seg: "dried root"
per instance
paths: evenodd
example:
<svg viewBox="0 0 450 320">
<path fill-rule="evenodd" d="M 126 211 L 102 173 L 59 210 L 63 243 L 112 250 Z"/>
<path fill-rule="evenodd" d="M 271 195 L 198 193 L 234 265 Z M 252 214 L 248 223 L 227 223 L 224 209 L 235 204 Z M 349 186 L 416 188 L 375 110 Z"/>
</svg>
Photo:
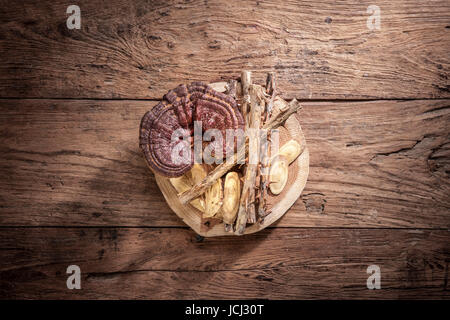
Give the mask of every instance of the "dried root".
<svg viewBox="0 0 450 320">
<path fill-rule="evenodd" d="M 203 217 L 206 218 L 217 217 L 222 204 L 222 178 L 217 179 L 213 185 L 208 188 L 204 195 L 204 204 Z M 194 164 L 192 168 L 189 173 L 192 181 L 196 184 L 202 181 L 207 175 L 207 171 L 204 165 L 200 164 Z"/>
<path fill-rule="evenodd" d="M 202 181 L 207 175 L 207 171 L 203 165 L 199 164 L 194 164 L 189 173 L 192 181 L 196 184 Z"/>
<path fill-rule="evenodd" d="M 239 176 L 237 172 L 230 172 L 225 176 L 224 189 L 224 193 L 222 211 L 222 216 L 224 224 L 233 224 L 236 218 L 238 212 L 240 195 L 241 184 Z"/>
<path fill-rule="evenodd" d="M 285 157 L 279 156 L 271 163 L 270 174 L 270 182 L 269 187 L 271 192 L 276 195 L 280 194 L 286 185 L 288 178 L 288 165 L 289 165 L 288 161 Z"/>
<path fill-rule="evenodd" d="M 250 98 L 250 120 L 246 133 L 248 137 L 249 144 L 249 159 L 245 170 L 244 179 L 237 219 L 236 222 L 236 229 L 235 233 L 239 235 L 243 235 L 247 222 L 254 223 L 256 220 L 255 197 L 256 177 L 259 165 L 260 145 L 260 135 L 259 130 L 261 127 L 261 116 L 265 106 L 263 87 L 251 84 L 249 88 Z"/>
<path fill-rule="evenodd" d="M 192 187 L 195 183 L 191 180 L 189 172 L 183 175 L 184 176 L 174 178 L 170 178 L 171 183 L 178 193 L 181 193 L 191 189 Z M 205 203 L 203 195 L 202 195 L 197 198 L 193 199 L 190 203 L 191 205 L 200 211 L 203 212 L 205 211 Z"/>
<path fill-rule="evenodd" d="M 215 216 L 219 211 L 222 205 L 223 192 L 222 187 L 222 180 L 220 177 L 205 193 L 205 210 L 203 216 L 205 218 L 210 218 Z"/>
<path fill-rule="evenodd" d="M 248 128 L 250 120 L 249 111 L 250 99 L 249 88 L 252 83 L 251 75 L 251 71 L 242 71 L 241 76 L 241 82 L 243 99 L 241 111 L 245 121 L 245 127 Z"/>
</svg>

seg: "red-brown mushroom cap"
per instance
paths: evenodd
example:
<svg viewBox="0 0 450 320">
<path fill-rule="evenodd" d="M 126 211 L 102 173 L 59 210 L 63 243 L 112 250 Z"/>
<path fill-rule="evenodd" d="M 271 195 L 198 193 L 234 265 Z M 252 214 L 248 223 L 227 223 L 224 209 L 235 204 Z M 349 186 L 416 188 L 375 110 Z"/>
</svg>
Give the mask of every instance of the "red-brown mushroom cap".
<svg viewBox="0 0 450 320">
<path fill-rule="evenodd" d="M 226 129 L 243 129 L 244 121 L 233 98 L 222 93 L 217 92 L 202 82 L 194 82 L 189 85 L 181 85 L 164 95 L 163 100 L 144 115 L 141 121 L 140 130 L 140 147 L 150 168 L 155 172 L 164 176 L 171 177 L 180 176 L 192 168 L 194 156 L 192 147 L 193 121 L 202 121 L 202 130 L 217 129 L 222 133 L 224 141 L 223 157 L 230 151 L 230 141 L 225 141 Z M 175 132 L 182 136 L 183 141 L 172 138 Z M 178 153 L 179 149 L 185 151 L 190 148 L 190 155 L 183 152 Z"/>
<path fill-rule="evenodd" d="M 244 121 L 240 112 L 237 108 L 235 100 L 229 96 L 211 89 L 206 91 L 202 97 L 198 99 L 195 112 L 195 121 L 202 121 L 202 131 L 204 132 L 211 129 L 218 129 L 221 133 L 223 141 L 223 158 L 229 153 L 234 151 L 236 140 L 231 141 L 227 141 L 226 136 L 226 129 L 242 129 L 244 126 Z"/>
</svg>

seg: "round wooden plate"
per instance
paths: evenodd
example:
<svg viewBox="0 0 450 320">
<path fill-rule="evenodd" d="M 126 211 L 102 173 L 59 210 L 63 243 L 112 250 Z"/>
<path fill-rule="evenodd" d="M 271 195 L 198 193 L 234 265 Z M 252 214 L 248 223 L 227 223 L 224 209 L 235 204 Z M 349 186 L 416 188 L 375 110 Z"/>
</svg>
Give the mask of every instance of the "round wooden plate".
<svg viewBox="0 0 450 320">
<path fill-rule="evenodd" d="M 299 122 L 296 115 L 292 115 L 285 123 L 284 126 L 279 128 L 280 132 L 280 139 L 279 145 L 281 146 L 291 139 L 297 140 L 300 144 L 306 146 L 303 152 L 289 167 L 289 175 L 288 182 L 282 193 L 276 196 L 272 195 L 268 196 L 267 203 L 271 213 L 265 217 L 263 221 L 248 226 L 245 230 L 244 234 L 250 234 L 262 230 L 283 216 L 300 196 L 306 183 L 309 172 L 309 155 L 304 136 Z M 156 181 L 170 208 L 189 226 L 200 235 L 206 237 L 229 235 L 234 235 L 234 232 L 226 232 L 223 224 L 220 220 L 212 218 L 208 219 L 202 218 L 202 213 L 191 205 L 184 205 L 180 202 L 175 189 L 167 178 L 156 174 Z"/>
</svg>

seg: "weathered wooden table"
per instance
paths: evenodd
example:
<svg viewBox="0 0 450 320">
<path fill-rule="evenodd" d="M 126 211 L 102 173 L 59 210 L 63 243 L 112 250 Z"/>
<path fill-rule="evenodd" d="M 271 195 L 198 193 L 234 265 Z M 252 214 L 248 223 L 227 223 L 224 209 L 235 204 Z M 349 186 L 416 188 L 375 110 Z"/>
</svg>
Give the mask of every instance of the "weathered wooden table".
<svg viewBox="0 0 450 320">
<path fill-rule="evenodd" d="M 2 2 L 0 8 L 0 152 L 0 298 L 148 298 L 152 299 L 243 298 L 297 299 L 305 298 L 449 298 L 450 229 L 450 3 L 446 1 L 320 1 L 162 1 L 76 1 L 81 11 L 81 29 L 67 29 L 67 1 Z M 184 225 L 167 206 L 138 149 L 138 127 L 141 116 L 167 91 L 178 84 L 198 80 L 210 82 L 237 77 L 242 69 L 253 70 L 255 81 L 262 83 L 266 72 L 276 71 L 282 97 L 299 99 L 305 105 L 299 115 L 310 151 L 310 174 L 306 189 L 291 210 L 273 227 L 251 236 L 202 239 Z M 66 269 L 71 264 L 81 268 L 81 290 L 68 290 Z M 379 265 L 381 272 L 381 290 L 369 290 L 366 285 L 369 265 Z M 376 12 L 368 6 L 377 5 L 380 10 L 380 26 L 376 28 Z"/>
</svg>

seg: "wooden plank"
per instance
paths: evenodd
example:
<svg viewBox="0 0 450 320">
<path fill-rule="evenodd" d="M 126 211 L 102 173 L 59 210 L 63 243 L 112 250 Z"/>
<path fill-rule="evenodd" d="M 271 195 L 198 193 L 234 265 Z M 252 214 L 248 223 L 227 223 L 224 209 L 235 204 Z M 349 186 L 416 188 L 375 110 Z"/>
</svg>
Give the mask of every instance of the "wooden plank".
<svg viewBox="0 0 450 320">
<path fill-rule="evenodd" d="M 377 299 L 400 298 L 449 298 L 448 273 L 450 254 L 450 235 L 448 231 L 353 229 L 288 229 L 278 228 L 243 237 L 225 237 L 197 239 L 194 232 L 186 229 L 143 228 L 3 228 L 0 235 L 0 298 L 127 299 L 131 298 L 170 299 L 268 298 L 272 299 L 327 298 L 372 298 Z M 81 268 L 81 290 L 68 290 L 66 286 L 66 268 L 73 263 Z M 368 276 L 366 272 L 369 265 L 379 265 L 381 272 L 381 290 L 368 290 L 366 286 Z"/>
<path fill-rule="evenodd" d="M 182 226 L 183 224 L 167 206 L 138 148 L 138 129 L 140 118 L 155 102 L 140 101 L 9 100 L 1 100 L 0 125 L 0 226 Z M 310 153 L 310 172 L 307 184 L 301 197 L 277 225 L 282 226 L 434 228 L 450 228 L 450 162 L 449 101 L 392 101 L 325 103 L 305 103 L 300 118 Z"/>
<path fill-rule="evenodd" d="M 6 2 L 1 4 L 0 15 L 0 93 L 1 97 L 88 98 L 157 98 L 176 85 L 194 80 L 212 81 L 237 77 L 243 68 L 253 69 L 256 81 L 262 82 L 267 71 L 276 71 L 284 98 L 321 99 L 421 98 L 449 97 L 450 2 L 445 0 L 424 2 L 417 0 L 394 1 L 380 0 L 376 2 L 381 11 L 381 30 L 369 30 L 367 7 L 375 3 L 367 0 L 323 1 L 274 1 L 211 0 L 205 1 L 127 1 L 123 0 L 103 1 L 76 1 L 81 9 L 81 30 L 68 30 L 66 26 L 68 1 L 55 0 L 33 1 L 28 0 L 13 6 Z"/>
</svg>

